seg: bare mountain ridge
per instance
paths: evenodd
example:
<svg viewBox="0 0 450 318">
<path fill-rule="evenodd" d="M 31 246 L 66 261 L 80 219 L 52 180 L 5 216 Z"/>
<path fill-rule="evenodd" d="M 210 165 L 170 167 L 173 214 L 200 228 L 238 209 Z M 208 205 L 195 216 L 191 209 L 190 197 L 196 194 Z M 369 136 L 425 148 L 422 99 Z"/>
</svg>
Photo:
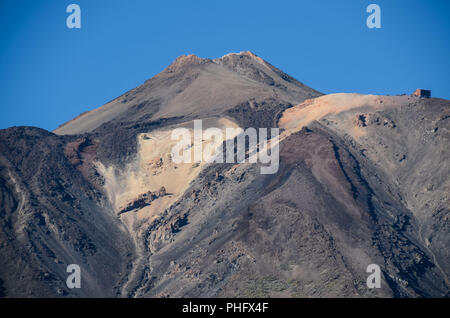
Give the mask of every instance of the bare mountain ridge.
<svg viewBox="0 0 450 318">
<path fill-rule="evenodd" d="M 116 122 L 136 122 L 142 118 L 155 120 L 177 116 L 189 116 L 193 117 L 217 115 L 240 104 L 253 100 L 257 103 L 270 99 L 274 99 L 292 104 L 297 104 L 307 98 L 321 96 L 319 92 L 309 88 L 277 69 L 250 52 L 231 54 L 215 60 L 207 59 L 202 59 L 194 55 L 182 56 L 178 58 L 163 71 L 140 86 L 99 108 L 83 114 L 53 131 L 58 134 L 77 134 L 91 131 L 112 120 Z"/>
<path fill-rule="evenodd" d="M 3 296 L 33 296 L 212 297 L 216 296 L 311 297 L 335 296 L 342 297 L 448 297 L 449 189 L 449 101 L 402 96 L 395 97 L 352 94 L 323 95 L 300 83 L 250 52 L 228 54 L 218 59 L 202 59 L 192 55 L 180 57 L 158 75 L 98 109 L 85 113 L 55 130 L 55 134 L 31 127 L 15 127 L 0 131 L 0 199 L 1 243 L 0 290 Z M 192 119 L 203 119 L 204 127 L 280 127 L 280 170 L 274 175 L 261 175 L 258 164 L 175 165 L 170 159 L 170 129 L 181 126 L 192 129 Z M 83 271 L 83 289 L 70 291 L 65 284 L 67 264 L 78 263 Z M 383 272 L 382 289 L 367 289 L 365 268 L 372 263 L 379 264 Z M 156 193 L 164 187 L 164 195 L 154 197 L 149 204 L 134 204 L 147 193 Z"/>
</svg>

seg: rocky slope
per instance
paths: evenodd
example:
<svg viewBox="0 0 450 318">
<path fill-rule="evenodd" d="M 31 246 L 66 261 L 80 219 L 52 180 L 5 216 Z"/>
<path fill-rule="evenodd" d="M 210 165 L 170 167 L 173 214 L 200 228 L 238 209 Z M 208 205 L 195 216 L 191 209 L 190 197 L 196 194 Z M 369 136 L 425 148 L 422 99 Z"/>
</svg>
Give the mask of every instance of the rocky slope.
<svg viewBox="0 0 450 318">
<path fill-rule="evenodd" d="M 0 292 L 2 296 L 213 297 L 330 297 L 445 297 L 449 295 L 449 153 L 450 101 L 404 96 L 380 96 L 349 94 L 323 95 L 299 82 L 250 52 L 243 52 L 212 60 L 189 55 L 180 57 L 160 74 L 98 109 L 86 113 L 61 126 L 52 133 L 33 127 L 15 127 L 0 131 Z M 180 127 L 192 129 L 193 119 L 202 119 L 204 128 L 217 127 L 223 131 L 229 127 L 280 127 L 280 167 L 276 174 L 260 174 L 260 164 L 176 164 L 171 160 L 170 151 L 174 143 L 170 138 L 172 129 Z M 68 289 L 65 284 L 67 264 L 79 264 L 82 270 L 82 289 Z M 373 263 L 379 264 L 383 273 L 382 289 L 368 289 L 366 267 Z"/>
</svg>

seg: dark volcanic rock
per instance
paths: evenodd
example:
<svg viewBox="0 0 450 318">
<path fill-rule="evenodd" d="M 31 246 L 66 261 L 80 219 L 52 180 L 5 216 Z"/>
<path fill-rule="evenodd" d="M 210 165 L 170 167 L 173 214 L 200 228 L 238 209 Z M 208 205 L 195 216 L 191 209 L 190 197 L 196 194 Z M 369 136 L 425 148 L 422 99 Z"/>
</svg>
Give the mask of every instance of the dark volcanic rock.
<svg viewBox="0 0 450 318">
<path fill-rule="evenodd" d="M 122 224 L 112 217 L 111 212 L 105 209 L 102 196 L 82 175 L 64 153 L 65 146 L 61 138 L 44 130 L 28 127 L 16 127 L 0 131 L 0 251 L 2 256 L 0 262 L 0 276 L 3 292 L 6 296 L 23 297 L 58 297 L 66 295 L 85 296 L 115 296 L 114 288 L 125 272 L 126 267 L 133 254 L 134 247 Z M 65 283 L 67 277 L 66 268 L 71 263 L 79 264 L 82 272 L 82 290 L 69 290 Z"/>
</svg>

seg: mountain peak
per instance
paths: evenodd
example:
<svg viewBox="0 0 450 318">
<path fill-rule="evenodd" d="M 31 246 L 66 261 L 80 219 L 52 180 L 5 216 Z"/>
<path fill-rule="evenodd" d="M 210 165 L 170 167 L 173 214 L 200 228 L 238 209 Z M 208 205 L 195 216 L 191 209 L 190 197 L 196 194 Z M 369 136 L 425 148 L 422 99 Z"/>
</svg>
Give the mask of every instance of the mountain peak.
<svg viewBox="0 0 450 318">
<path fill-rule="evenodd" d="M 255 58 L 259 57 L 254 53 L 251 51 L 243 51 L 239 52 L 231 52 L 221 57 L 223 58 L 229 56 L 246 56 L 254 58 Z"/>
<path fill-rule="evenodd" d="M 175 61 L 166 68 L 165 71 L 170 72 L 175 72 L 183 69 L 186 67 L 196 65 L 202 65 L 207 63 L 211 61 L 210 59 L 202 58 L 199 57 L 194 54 L 191 54 L 187 55 L 182 55 L 176 58 Z"/>
<path fill-rule="evenodd" d="M 219 58 L 213 60 L 208 58 L 203 58 L 196 56 L 198 55 L 192 54 L 182 55 L 176 58 L 164 71 L 171 73 L 179 71 L 184 69 L 190 66 L 195 66 L 207 64 L 212 62 L 222 64 L 222 62 L 226 61 L 230 59 L 234 60 L 235 59 L 239 59 L 245 57 L 258 62 L 264 65 L 266 62 L 261 58 L 254 53 L 250 51 L 242 51 L 238 53 L 229 53 Z"/>
<path fill-rule="evenodd" d="M 229 53 L 221 57 L 214 60 L 216 62 L 222 62 L 226 60 L 233 59 L 250 58 L 248 59 L 254 60 L 262 64 L 266 64 L 266 62 L 261 58 L 257 55 L 251 51 L 242 51 L 238 53 Z"/>
<path fill-rule="evenodd" d="M 309 98 L 320 96 L 320 93 L 304 85 L 271 65 L 252 52 L 230 53 L 218 59 L 201 58 L 193 54 L 179 56 L 166 68 L 160 73 L 148 80 L 142 85 L 122 95 L 98 109 L 84 114 L 56 129 L 55 134 L 75 134 L 92 131 L 104 124 L 111 121 L 122 122 L 155 120 L 167 117 L 217 115 L 244 104 L 251 99 L 260 102 L 277 100 L 279 104 L 287 104 L 296 105 Z"/>
</svg>

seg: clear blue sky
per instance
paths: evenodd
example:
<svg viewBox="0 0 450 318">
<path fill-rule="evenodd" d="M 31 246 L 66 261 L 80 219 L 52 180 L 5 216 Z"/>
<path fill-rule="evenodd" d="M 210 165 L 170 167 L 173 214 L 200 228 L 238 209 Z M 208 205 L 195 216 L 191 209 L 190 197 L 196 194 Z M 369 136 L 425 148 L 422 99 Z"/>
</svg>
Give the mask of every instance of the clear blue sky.
<svg viewBox="0 0 450 318">
<path fill-rule="evenodd" d="M 411 93 L 415 88 L 431 88 L 433 96 L 450 99 L 450 0 L 343 0 L 273 1 L 227 0 L 143 1 L 58 0 L 46 1 L 0 0 L 0 129 L 15 125 L 31 125 L 51 130 L 82 112 L 95 108 L 139 85 L 162 70 L 179 55 L 193 53 L 201 57 L 216 58 L 228 53 L 250 50 L 309 86 L 325 93 L 350 92 L 381 94 Z M 82 29 L 78 30 L 66 28 L 66 6 L 72 2 L 81 6 Z M 366 24 L 366 8 L 371 2 L 381 6 L 382 29 L 367 29 Z"/>
</svg>

